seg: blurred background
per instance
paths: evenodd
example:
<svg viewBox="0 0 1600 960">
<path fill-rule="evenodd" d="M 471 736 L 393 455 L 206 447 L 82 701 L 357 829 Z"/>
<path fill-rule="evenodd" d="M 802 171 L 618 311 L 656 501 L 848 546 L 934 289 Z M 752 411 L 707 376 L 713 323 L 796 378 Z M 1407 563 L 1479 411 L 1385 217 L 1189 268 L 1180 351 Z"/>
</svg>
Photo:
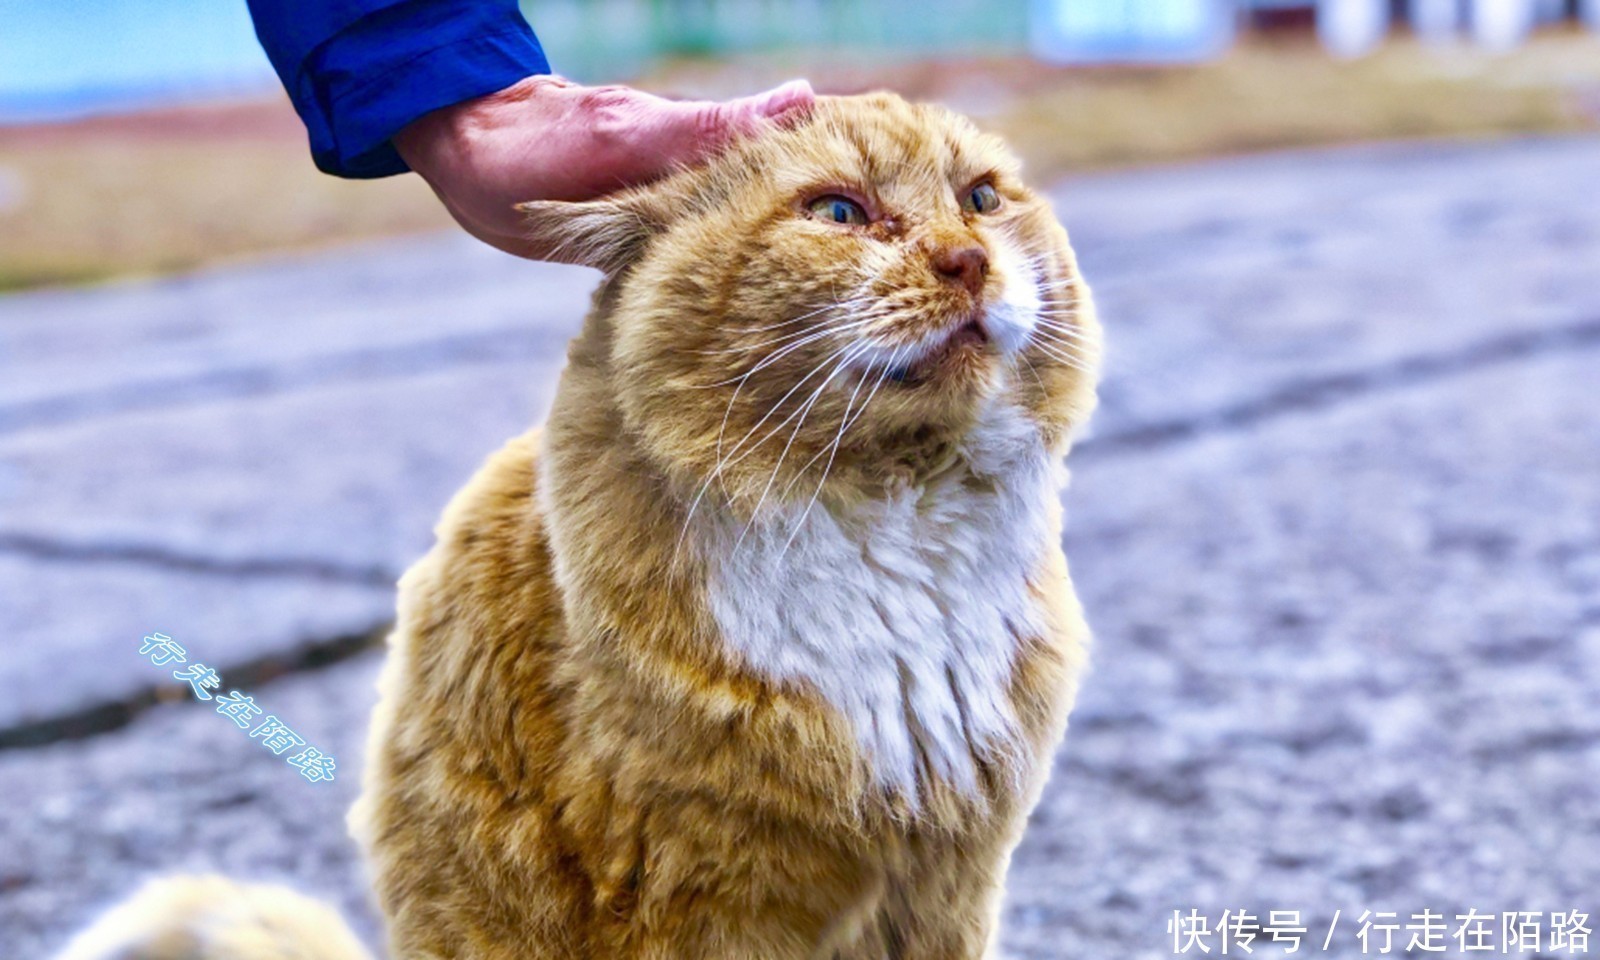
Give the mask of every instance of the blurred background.
<svg viewBox="0 0 1600 960">
<path fill-rule="evenodd" d="M 1356 955 L 1362 911 L 1467 913 L 1540 915 L 1540 956 L 1585 954 L 1550 938 L 1551 914 L 1600 910 L 1600 317 L 1600 0 L 531 0 L 523 5 L 557 72 L 682 96 L 732 97 L 802 75 L 825 93 L 887 88 L 950 105 L 1010 139 L 1070 230 L 1108 328 L 1108 373 L 1094 430 L 1073 454 L 1066 546 L 1097 637 L 1096 660 L 1047 795 L 1013 864 L 1003 943 L 1013 957 L 1137 958 L 1201 952 L 1170 930 L 1172 914 L 1298 911 L 1312 951 Z M 510 259 L 459 235 L 418 177 L 347 183 L 318 174 L 239 0 L 0 0 L 0 778 L 0 942 L 7 957 L 46 956 L 99 910 L 155 873 L 207 871 L 289 882 L 338 903 L 370 937 L 377 931 L 342 818 L 359 780 L 362 734 L 397 574 L 428 545 L 439 508 L 489 450 L 543 416 L 595 274 Z M 311 785 L 138 653 L 141 637 L 159 629 L 340 761 L 336 781 Z"/>
</svg>

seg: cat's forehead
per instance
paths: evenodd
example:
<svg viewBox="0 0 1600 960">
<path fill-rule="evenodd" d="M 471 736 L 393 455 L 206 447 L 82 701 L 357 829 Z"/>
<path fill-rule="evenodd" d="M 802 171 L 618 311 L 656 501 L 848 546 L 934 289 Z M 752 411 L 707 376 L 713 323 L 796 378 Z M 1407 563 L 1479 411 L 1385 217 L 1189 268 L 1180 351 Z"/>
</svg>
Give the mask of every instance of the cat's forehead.
<svg viewBox="0 0 1600 960">
<path fill-rule="evenodd" d="M 832 181 L 881 191 L 917 193 L 997 173 L 1014 175 L 1017 163 L 997 137 L 978 131 L 969 121 L 938 106 L 911 104 L 891 94 L 853 97 L 824 97 L 818 101 L 811 122 L 768 144 L 772 151 L 771 170 L 777 182 L 797 191 Z"/>
</svg>

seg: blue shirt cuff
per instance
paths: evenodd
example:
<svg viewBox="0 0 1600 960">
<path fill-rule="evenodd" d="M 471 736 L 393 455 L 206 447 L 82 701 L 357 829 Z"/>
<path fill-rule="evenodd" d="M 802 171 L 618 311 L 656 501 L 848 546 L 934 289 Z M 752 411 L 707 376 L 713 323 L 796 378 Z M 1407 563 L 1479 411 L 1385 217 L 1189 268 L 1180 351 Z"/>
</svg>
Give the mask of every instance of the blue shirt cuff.
<svg viewBox="0 0 1600 960">
<path fill-rule="evenodd" d="M 409 170 L 390 140 L 404 126 L 429 112 L 504 89 L 529 76 L 549 73 L 549 66 L 539 42 L 513 2 L 478 2 L 466 3 L 406 2 L 366 16 L 319 47 L 303 64 L 302 80 L 309 80 L 323 124 L 307 119 L 316 165 L 325 172 L 346 178 L 376 178 Z"/>
</svg>

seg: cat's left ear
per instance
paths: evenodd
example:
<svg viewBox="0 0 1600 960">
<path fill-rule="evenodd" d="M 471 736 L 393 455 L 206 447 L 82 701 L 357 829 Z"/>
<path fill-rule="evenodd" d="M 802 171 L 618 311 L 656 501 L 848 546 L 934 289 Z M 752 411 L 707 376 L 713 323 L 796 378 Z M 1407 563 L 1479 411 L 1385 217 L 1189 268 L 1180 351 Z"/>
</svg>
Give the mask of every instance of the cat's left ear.
<svg viewBox="0 0 1600 960">
<path fill-rule="evenodd" d="M 535 201 L 519 204 L 516 209 L 524 214 L 528 237 L 546 259 L 596 268 L 609 275 L 619 272 L 637 259 L 652 238 L 664 230 L 669 216 L 666 198 L 648 189 L 636 189 L 590 201 Z"/>
</svg>

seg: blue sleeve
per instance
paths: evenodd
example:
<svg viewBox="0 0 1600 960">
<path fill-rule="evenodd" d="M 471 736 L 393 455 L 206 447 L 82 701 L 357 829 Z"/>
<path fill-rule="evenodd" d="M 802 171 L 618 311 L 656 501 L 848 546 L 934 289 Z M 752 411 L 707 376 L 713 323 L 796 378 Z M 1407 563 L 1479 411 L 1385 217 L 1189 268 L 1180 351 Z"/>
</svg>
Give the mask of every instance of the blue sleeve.
<svg viewBox="0 0 1600 960">
<path fill-rule="evenodd" d="M 408 123 L 433 110 L 500 90 L 530 75 L 550 72 L 539 42 L 513 0 L 247 0 L 258 36 L 306 128 L 316 166 L 325 172 L 348 178 L 374 178 L 407 171 L 390 138 Z"/>
</svg>

